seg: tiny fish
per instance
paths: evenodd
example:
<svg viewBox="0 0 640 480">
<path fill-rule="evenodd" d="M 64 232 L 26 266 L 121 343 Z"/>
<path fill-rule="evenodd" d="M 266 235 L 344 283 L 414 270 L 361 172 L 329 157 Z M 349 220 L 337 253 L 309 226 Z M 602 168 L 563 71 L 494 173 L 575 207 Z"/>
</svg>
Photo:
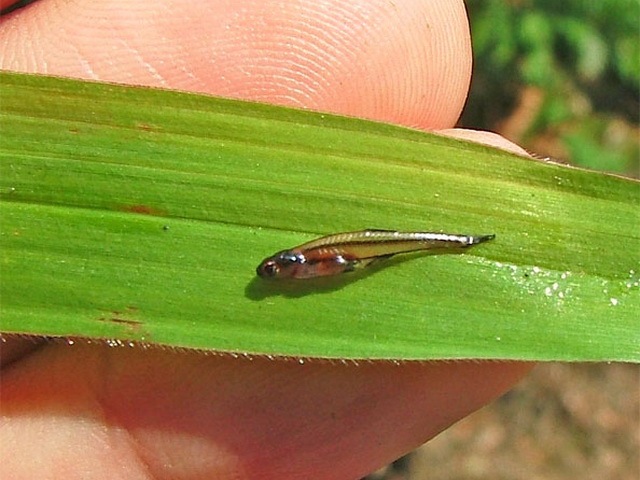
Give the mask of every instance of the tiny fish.
<svg viewBox="0 0 640 480">
<path fill-rule="evenodd" d="M 420 232 L 402 232 L 386 230 L 366 230 L 362 231 L 341 233 L 323 237 L 290 249 L 279 252 L 263 260 L 256 270 L 257 275 L 266 279 L 307 279 L 317 277 L 336 275 L 366 267 L 379 260 L 389 258 L 397 254 L 426 250 L 453 250 L 466 248 L 495 238 L 494 234 L 477 236 L 455 234 Z"/>
</svg>

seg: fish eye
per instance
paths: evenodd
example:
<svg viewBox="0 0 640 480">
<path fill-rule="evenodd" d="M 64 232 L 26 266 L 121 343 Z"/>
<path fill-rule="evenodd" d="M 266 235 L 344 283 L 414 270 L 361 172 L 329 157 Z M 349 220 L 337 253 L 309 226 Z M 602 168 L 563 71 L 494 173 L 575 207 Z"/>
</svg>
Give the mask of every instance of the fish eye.
<svg viewBox="0 0 640 480">
<path fill-rule="evenodd" d="M 258 274 L 264 277 L 273 277 L 277 276 L 280 271 L 280 268 L 276 262 L 271 260 L 264 263 L 259 269 Z"/>
</svg>

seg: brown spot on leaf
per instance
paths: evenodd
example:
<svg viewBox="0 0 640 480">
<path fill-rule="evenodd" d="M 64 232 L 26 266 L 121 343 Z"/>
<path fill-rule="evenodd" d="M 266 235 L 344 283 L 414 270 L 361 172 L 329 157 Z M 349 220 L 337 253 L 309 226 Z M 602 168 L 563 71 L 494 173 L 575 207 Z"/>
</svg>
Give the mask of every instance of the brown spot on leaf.
<svg viewBox="0 0 640 480">
<path fill-rule="evenodd" d="M 131 326 L 136 326 L 142 325 L 143 322 L 141 321 L 113 315 L 108 317 L 99 317 L 98 319 L 99 321 L 116 323 L 125 324 Z"/>
<path fill-rule="evenodd" d="M 128 317 L 139 309 L 137 307 L 127 306 L 124 312 L 116 310 L 109 312 L 109 315 L 102 316 L 97 318 L 98 321 L 103 322 L 124 325 L 130 334 L 140 333 L 143 325 L 143 321 Z"/>
<path fill-rule="evenodd" d="M 111 315 L 107 317 L 98 317 L 99 322 L 113 323 L 124 326 L 130 334 L 139 333 L 142 328 L 143 323 L 139 320 L 135 320 L 132 318 L 127 318 L 123 316 Z"/>
<path fill-rule="evenodd" d="M 120 208 L 121 210 L 132 213 L 142 214 L 156 216 L 162 216 L 166 213 L 161 210 L 148 205 L 140 204 L 135 204 L 131 205 L 126 205 Z"/>
<path fill-rule="evenodd" d="M 144 123 L 138 123 L 137 126 L 138 129 L 149 132 L 153 132 L 157 131 L 157 128 L 148 124 Z"/>
</svg>

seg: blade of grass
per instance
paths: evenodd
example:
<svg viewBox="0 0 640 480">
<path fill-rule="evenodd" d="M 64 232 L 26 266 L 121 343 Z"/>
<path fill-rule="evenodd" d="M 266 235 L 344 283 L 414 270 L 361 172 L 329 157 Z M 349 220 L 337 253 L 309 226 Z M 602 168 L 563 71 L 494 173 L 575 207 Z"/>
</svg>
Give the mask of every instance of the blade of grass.
<svg viewBox="0 0 640 480">
<path fill-rule="evenodd" d="M 0 160 L 1 332 L 38 335 L 95 338 L 224 351 L 312 357 L 390 359 L 491 358 L 542 360 L 640 360 L 640 287 L 639 183 L 631 180 L 522 158 L 489 148 L 385 124 L 182 93 L 1 73 L 0 78 Z M 496 233 L 496 239 L 459 255 L 418 255 L 393 261 L 360 275 L 289 285 L 256 280 L 253 269 L 264 256 L 324 234 L 365 228 L 444 231 L 477 234 Z"/>
</svg>

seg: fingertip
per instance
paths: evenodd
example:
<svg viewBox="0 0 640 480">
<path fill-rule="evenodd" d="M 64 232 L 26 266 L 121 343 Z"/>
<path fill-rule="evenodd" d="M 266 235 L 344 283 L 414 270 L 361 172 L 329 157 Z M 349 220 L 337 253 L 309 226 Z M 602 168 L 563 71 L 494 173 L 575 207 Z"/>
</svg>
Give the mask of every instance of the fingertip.
<svg viewBox="0 0 640 480">
<path fill-rule="evenodd" d="M 247 0 L 241 3 L 224 1 L 198 2 L 165 1 L 128 3 L 117 0 L 82 5 L 58 0 L 34 4 L 0 26 L 0 67 L 14 70 L 188 90 L 362 117 L 425 129 L 451 127 L 458 118 L 467 94 L 471 69 L 471 50 L 468 22 L 462 0 L 388 2 L 383 0 L 323 1 Z"/>
<path fill-rule="evenodd" d="M 351 13 L 346 13 L 320 26 L 320 30 L 331 36 L 342 39 L 335 47 L 332 61 L 327 63 L 323 89 L 317 93 L 315 108 L 423 129 L 436 129 L 449 127 L 455 124 L 465 103 L 471 75 L 471 45 L 467 17 L 462 1 L 407 1 L 394 4 L 383 2 L 360 2 L 367 5 L 368 12 L 366 20 L 357 18 Z M 363 9 L 362 5 L 351 4 L 353 9 Z"/>
<path fill-rule="evenodd" d="M 495 147 L 522 156 L 531 156 L 528 151 L 507 139 L 496 133 L 487 131 L 472 130 L 468 129 L 453 128 L 440 130 L 436 133 L 443 135 Z"/>
</svg>

